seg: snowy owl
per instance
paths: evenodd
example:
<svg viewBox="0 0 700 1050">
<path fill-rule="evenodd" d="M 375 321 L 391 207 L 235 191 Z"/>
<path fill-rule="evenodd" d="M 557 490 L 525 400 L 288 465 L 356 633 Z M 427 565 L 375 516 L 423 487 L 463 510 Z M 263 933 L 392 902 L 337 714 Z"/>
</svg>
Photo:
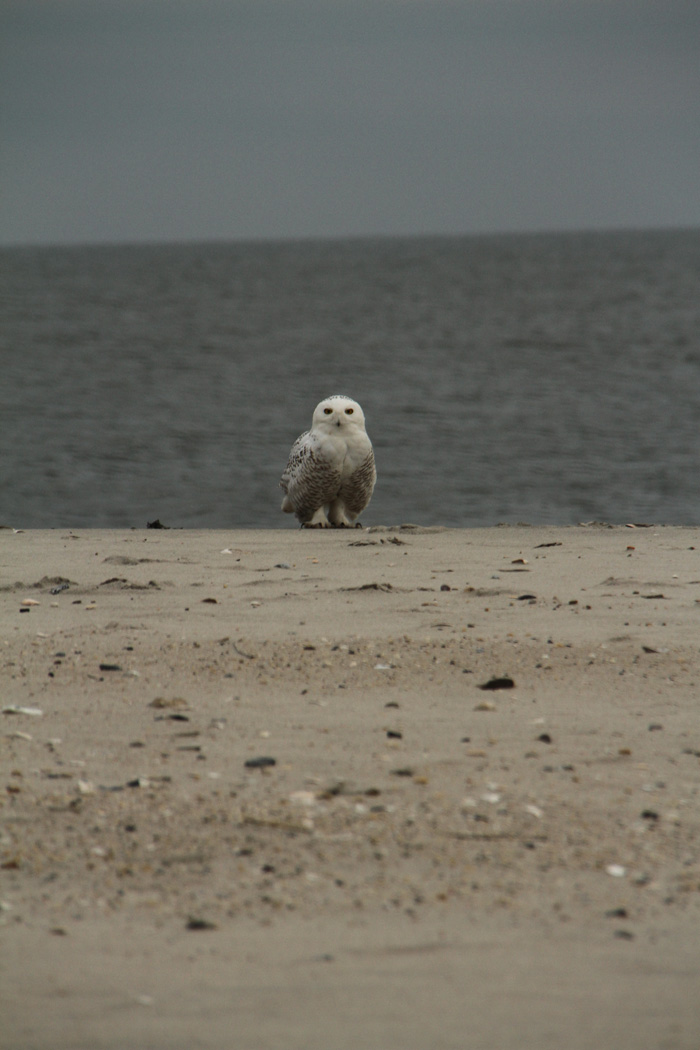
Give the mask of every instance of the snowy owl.
<svg viewBox="0 0 700 1050">
<path fill-rule="evenodd" d="M 292 446 L 287 465 L 279 484 L 285 493 L 282 505 L 282 511 L 295 514 L 303 527 L 350 526 L 369 503 L 377 479 L 372 445 L 366 431 L 363 411 L 357 402 L 343 395 L 333 395 L 319 403 L 313 414 L 311 429 L 300 436 Z"/>
</svg>

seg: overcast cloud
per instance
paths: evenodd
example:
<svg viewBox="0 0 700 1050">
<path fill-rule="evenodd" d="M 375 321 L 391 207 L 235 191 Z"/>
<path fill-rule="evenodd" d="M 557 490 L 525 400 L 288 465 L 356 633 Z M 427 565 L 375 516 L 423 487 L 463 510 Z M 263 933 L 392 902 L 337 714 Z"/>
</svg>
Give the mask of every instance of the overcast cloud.
<svg viewBox="0 0 700 1050">
<path fill-rule="evenodd" d="M 700 225 L 700 4 L 695 0 L 461 0 L 4 0 L 0 9 L 0 244 L 474 232 Z"/>
</svg>

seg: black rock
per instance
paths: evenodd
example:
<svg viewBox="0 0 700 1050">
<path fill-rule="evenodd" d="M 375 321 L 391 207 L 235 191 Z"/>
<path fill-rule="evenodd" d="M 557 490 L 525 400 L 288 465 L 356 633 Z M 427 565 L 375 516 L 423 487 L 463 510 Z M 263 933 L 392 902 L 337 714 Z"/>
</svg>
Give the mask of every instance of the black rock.
<svg viewBox="0 0 700 1050">
<path fill-rule="evenodd" d="M 192 931 L 207 931 L 216 930 L 217 928 L 216 924 L 202 918 L 196 917 L 190 917 L 187 922 L 186 929 Z"/>
<path fill-rule="evenodd" d="M 482 690 L 487 690 L 491 691 L 514 688 L 515 684 L 513 679 L 507 676 L 493 678 L 478 686 Z"/>
</svg>

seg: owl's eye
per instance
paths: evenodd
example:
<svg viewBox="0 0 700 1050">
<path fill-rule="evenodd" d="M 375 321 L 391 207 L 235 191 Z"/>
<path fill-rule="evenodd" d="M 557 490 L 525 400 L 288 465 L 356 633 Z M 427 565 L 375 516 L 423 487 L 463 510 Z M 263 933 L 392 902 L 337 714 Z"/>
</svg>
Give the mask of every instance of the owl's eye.
<svg viewBox="0 0 700 1050">
<path fill-rule="evenodd" d="M 346 408 L 345 413 L 349 415 L 353 414 L 353 408 Z"/>
<path fill-rule="evenodd" d="M 324 410 L 324 414 L 328 415 L 332 414 L 333 410 L 331 409 L 333 408 L 327 407 Z"/>
</svg>

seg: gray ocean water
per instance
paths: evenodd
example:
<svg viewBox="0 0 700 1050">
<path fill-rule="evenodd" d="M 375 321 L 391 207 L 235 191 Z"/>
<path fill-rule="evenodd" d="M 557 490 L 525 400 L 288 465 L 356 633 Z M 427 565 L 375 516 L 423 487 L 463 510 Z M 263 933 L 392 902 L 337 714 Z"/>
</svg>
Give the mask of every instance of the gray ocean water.
<svg viewBox="0 0 700 1050">
<path fill-rule="evenodd" d="M 700 230 L 683 231 L 69 248 L 16 248 L 0 250 L 0 524 L 22 527 L 142 527 L 156 518 L 172 527 L 296 527 L 294 519 L 281 513 L 278 483 L 292 440 L 309 426 L 314 405 L 330 393 L 345 393 L 362 402 L 376 455 L 379 481 L 363 524 L 418 523 L 469 526 L 516 522 L 567 524 L 588 521 L 700 524 Z"/>
</svg>

